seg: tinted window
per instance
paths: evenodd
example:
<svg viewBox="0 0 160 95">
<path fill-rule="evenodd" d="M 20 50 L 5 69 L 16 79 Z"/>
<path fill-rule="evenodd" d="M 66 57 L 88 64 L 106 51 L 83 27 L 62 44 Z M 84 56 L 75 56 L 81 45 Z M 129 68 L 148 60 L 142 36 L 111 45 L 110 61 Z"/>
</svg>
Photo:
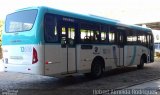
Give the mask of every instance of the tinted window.
<svg viewBox="0 0 160 95">
<path fill-rule="evenodd" d="M 48 42 L 57 42 L 58 41 L 58 37 L 57 26 L 57 20 L 55 16 L 51 14 L 46 14 L 45 17 L 44 21 L 45 19 L 44 23 L 45 35 L 45 41 Z"/>
<path fill-rule="evenodd" d="M 33 26 L 37 15 L 37 10 L 29 10 L 25 11 L 22 11 L 11 14 L 10 14 L 6 17 L 6 21 L 5 26 L 6 32 L 17 32 L 26 31 L 32 29 Z"/>
<path fill-rule="evenodd" d="M 108 35 L 109 37 L 109 43 L 116 43 L 116 33 L 117 31 L 115 27 L 110 27 L 110 30 Z"/>
<path fill-rule="evenodd" d="M 100 41 L 100 36 L 99 25 L 95 24 L 87 23 L 81 23 L 80 33 L 81 41 L 81 42 L 88 43 L 96 43 Z"/>
<path fill-rule="evenodd" d="M 108 34 L 109 36 L 108 30 L 108 26 L 103 25 L 102 27 L 101 25 L 101 42 L 104 43 L 108 43 L 109 42 L 109 38 Z"/>
<path fill-rule="evenodd" d="M 138 34 L 138 44 L 145 45 L 147 45 L 147 38 L 146 33 L 142 32 L 144 31 L 139 31 Z"/>
<path fill-rule="evenodd" d="M 136 31 L 128 30 L 126 31 L 127 43 L 128 44 L 137 44 L 137 32 Z"/>
</svg>

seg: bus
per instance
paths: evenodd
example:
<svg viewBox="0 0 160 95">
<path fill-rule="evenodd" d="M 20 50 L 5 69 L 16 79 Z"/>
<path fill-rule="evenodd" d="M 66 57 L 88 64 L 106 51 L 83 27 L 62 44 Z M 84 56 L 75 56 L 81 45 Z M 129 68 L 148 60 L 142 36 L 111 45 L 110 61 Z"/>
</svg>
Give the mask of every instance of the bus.
<svg viewBox="0 0 160 95">
<path fill-rule="evenodd" d="M 31 7 L 18 10 L 6 16 L 5 24 L 5 28 L 2 34 L 3 61 L 4 67 L 4 72 L 17 72 L 50 76 L 64 76 L 78 74 L 83 74 L 90 75 L 96 78 L 100 77 L 104 72 L 112 69 L 134 65 L 136 65 L 140 69 L 144 67 L 144 63 L 149 63 L 154 62 L 154 43 L 152 31 L 149 29 L 134 25 L 128 25 L 116 20 L 96 16 L 92 15 L 87 15 L 69 12 L 55 9 L 43 6 L 39 6 L 37 7 Z"/>
<path fill-rule="evenodd" d="M 154 37 L 154 41 L 155 53 L 155 57 L 160 57 L 160 30 L 152 30 L 153 35 Z"/>
</svg>

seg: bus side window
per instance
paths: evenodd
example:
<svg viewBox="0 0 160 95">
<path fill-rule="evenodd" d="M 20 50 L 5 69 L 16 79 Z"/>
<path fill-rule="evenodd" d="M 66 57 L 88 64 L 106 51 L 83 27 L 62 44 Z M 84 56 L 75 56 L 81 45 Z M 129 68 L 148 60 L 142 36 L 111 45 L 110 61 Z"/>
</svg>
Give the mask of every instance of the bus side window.
<svg viewBox="0 0 160 95">
<path fill-rule="evenodd" d="M 143 45 L 146 46 L 147 46 L 147 35 L 140 31 L 139 30 L 138 37 L 138 43 Z"/>
<path fill-rule="evenodd" d="M 115 43 L 115 33 L 113 32 L 109 32 L 109 43 Z"/>
<path fill-rule="evenodd" d="M 80 35 L 81 33 L 80 39 L 81 37 L 81 42 L 88 42 L 89 41 L 89 37 L 87 31 L 89 30 L 81 29 L 80 30 Z"/>
<path fill-rule="evenodd" d="M 83 22 L 79 25 L 81 26 L 80 29 L 80 34 L 81 42 L 84 43 L 96 43 L 100 42 L 100 39 L 101 35 L 100 37 L 99 25 L 94 23 L 84 22 Z"/>
<path fill-rule="evenodd" d="M 101 42 L 105 42 L 106 40 L 106 32 L 101 32 Z"/>
<path fill-rule="evenodd" d="M 45 36 L 45 41 L 48 42 L 57 42 L 58 40 L 57 26 L 57 21 L 55 16 L 50 14 L 46 14 L 45 16 L 44 27 L 45 32 L 44 30 L 45 34 L 44 32 Z"/>
<path fill-rule="evenodd" d="M 100 40 L 100 32 L 97 30 L 95 30 L 94 33 L 94 40 L 95 42 L 99 42 Z"/>
<path fill-rule="evenodd" d="M 68 42 L 70 46 L 74 46 L 75 44 L 75 28 L 74 27 L 70 27 L 69 29 L 68 27 Z"/>
<path fill-rule="evenodd" d="M 109 41 L 109 37 L 108 34 L 109 36 L 108 30 L 108 26 L 106 25 L 102 25 L 101 28 L 101 43 L 108 43 Z"/>
<path fill-rule="evenodd" d="M 126 33 L 126 38 L 127 44 L 130 44 L 131 45 L 139 43 L 139 41 L 137 39 L 139 39 L 139 37 L 137 38 L 137 31 L 135 31 L 128 29 L 127 31 L 126 29 L 125 35 Z"/>
<path fill-rule="evenodd" d="M 111 25 L 108 35 L 109 39 L 109 43 L 114 44 L 112 43 L 116 43 L 116 34 L 115 36 L 116 31 L 115 27 L 112 27 Z"/>
</svg>

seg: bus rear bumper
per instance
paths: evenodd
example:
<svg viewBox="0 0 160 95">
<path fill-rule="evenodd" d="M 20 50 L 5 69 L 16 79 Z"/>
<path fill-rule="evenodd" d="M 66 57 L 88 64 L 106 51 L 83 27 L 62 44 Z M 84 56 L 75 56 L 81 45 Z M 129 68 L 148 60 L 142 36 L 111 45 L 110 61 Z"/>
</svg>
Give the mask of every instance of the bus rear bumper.
<svg viewBox="0 0 160 95">
<path fill-rule="evenodd" d="M 9 64 L 5 64 L 4 67 L 3 71 L 4 70 L 6 72 L 13 72 L 26 73 L 31 74 L 44 75 L 44 71 L 41 67 L 41 70 L 40 67 L 39 69 L 37 65 L 21 65 Z"/>
</svg>

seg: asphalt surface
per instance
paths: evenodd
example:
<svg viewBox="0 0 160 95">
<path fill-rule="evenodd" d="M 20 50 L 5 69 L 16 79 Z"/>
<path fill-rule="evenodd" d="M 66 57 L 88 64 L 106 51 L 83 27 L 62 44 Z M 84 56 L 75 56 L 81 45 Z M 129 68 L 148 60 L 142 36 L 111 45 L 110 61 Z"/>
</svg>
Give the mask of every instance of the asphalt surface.
<svg viewBox="0 0 160 95">
<path fill-rule="evenodd" d="M 132 90 L 132 94 L 137 93 L 147 95 L 160 95 L 160 79 L 156 80 L 148 82 L 141 84 L 126 88 L 125 90 Z"/>
<path fill-rule="evenodd" d="M 144 69 L 140 70 L 137 69 L 136 66 L 129 67 L 116 69 L 108 72 L 105 72 L 103 76 L 99 79 L 93 79 L 95 80 L 86 77 L 82 75 L 78 75 L 74 76 L 59 78 L 44 76 L 17 73 L 9 72 L 0 72 L 0 95 L 96 95 L 95 91 L 99 90 L 103 90 L 107 92 L 106 95 L 110 95 L 112 94 L 107 91 L 112 91 L 116 89 L 124 89 L 143 83 L 158 79 L 160 79 L 160 63 L 159 59 L 155 62 L 150 64 L 146 64 Z"/>
</svg>

